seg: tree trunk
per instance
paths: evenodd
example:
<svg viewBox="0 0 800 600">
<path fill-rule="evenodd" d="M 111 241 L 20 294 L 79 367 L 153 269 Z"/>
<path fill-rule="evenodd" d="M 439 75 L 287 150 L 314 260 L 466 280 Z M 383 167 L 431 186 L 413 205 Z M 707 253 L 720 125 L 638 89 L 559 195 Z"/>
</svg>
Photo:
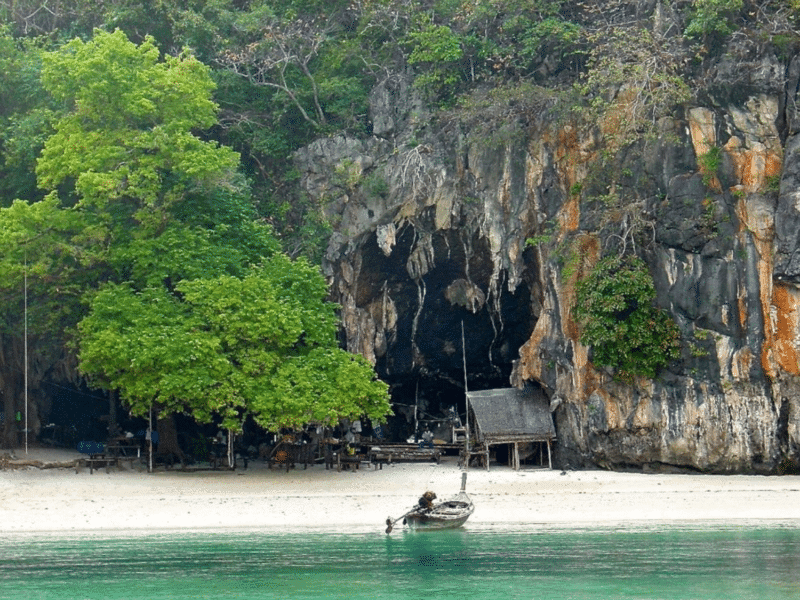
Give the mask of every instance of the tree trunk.
<svg viewBox="0 0 800 600">
<path fill-rule="evenodd" d="M 8 377 L 7 372 L 0 377 L 0 393 L 2 393 L 4 413 L 4 420 L 2 430 L 2 440 L 0 440 L 0 446 L 13 450 L 17 444 L 16 402 L 15 401 L 16 392 L 13 378 Z"/>
<path fill-rule="evenodd" d="M 16 441 L 14 433 L 15 423 L 15 396 L 13 367 L 10 363 L 10 353 L 6 347 L 8 337 L 0 334 L 0 364 L 3 368 L 0 372 L 0 393 L 2 397 L 4 416 L 2 427 L 0 443 L 0 447 L 11 449 L 15 447 Z"/>
<path fill-rule="evenodd" d="M 117 411 L 117 392 L 113 390 L 108 392 L 109 406 L 109 435 L 118 435 L 121 431 L 118 426 Z"/>
<path fill-rule="evenodd" d="M 180 462 L 182 466 L 186 464 L 186 456 L 180 448 L 178 443 L 177 430 L 173 414 L 165 415 L 158 414 L 157 422 L 158 444 L 156 456 L 170 464 Z"/>
</svg>

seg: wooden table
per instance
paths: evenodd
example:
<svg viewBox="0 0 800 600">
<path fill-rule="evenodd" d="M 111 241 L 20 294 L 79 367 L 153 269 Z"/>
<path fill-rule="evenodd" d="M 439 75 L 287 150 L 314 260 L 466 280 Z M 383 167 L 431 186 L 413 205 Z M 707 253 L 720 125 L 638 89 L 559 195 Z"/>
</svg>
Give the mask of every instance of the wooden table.
<svg viewBox="0 0 800 600">
<path fill-rule="evenodd" d="M 368 456 L 362 454 L 347 455 L 337 451 L 336 456 L 337 471 L 341 472 L 344 467 L 344 469 L 357 470 L 360 466 L 361 462 L 364 462 L 368 460 Z"/>
<path fill-rule="evenodd" d="M 382 470 L 383 463 L 425 461 L 434 461 L 439 465 L 441 458 L 441 450 L 435 448 L 422 448 L 412 445 L 397 445 L 393 446 L 375 447 L 370 450 L 369 455 L 370 462 L 374 464 L 376 469 L 381 468 Z"/>
<path fill-rule="evenodd" d="M 102 463 L 105 467 L 106 473 L 110 473 L 110 465 L 119 466 L 119 457 L 108 456 L 104 453 L 90 453 L 87 458 L 76 460 L 76 475 L 79 471 L 80 466 L 88 466 L 90 470 L 90 474 L 93 474 L 94 469 Z"/>
</svg>

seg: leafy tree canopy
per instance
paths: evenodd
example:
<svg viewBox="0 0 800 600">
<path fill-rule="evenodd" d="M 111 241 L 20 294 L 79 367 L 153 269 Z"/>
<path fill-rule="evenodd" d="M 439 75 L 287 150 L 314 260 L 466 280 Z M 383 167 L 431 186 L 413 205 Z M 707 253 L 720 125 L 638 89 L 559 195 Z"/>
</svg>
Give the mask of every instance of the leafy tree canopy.
<svg viewBox="0 0 800 600">
<path fill-rule="evenodd" d="M 309 422 L 332 423 L 343 417 L 354 418 L 363 415 L 380 422 L 389 412 L 387 385 L 375 379 L 372 367 L 362 358 L 337 348 L 335 305 L 324 301 L 326 285 L 318 270 L 302 260 L 293 262 L 279 253 L 243 278 L 227 276 L 179 282 L 175 295 L 160 287 L 150 287 L 138 293 L 128 285 L 109 284 L 94 297 L 90 315 L 80 323 L 80 370 L 97 384 L 118 389 L 130 404 L 133 414 L 144 415 L 154 403 L 165 413 L 184 411 L 205 423 L 215 416 L 221 417 L 225 426 L 238 431 L 245 416 L 250 415 L 265 428 L 296 427 Z"/>
<path fill-rule="evenodd" d="M 46 140 L 37 166 L 38 184 L 49 193 L 39 202 L 16 201 L 0 212 L 0 272 L 5 276 L 0 288 L 16 311 L 25 275 L 31 283 L 38 309 L 52 317 L 35 319 L 52 327 L 48 334 L 63 345 L 69 331 L 76 330 L 81 373 L 97 386 L 118 390 L 135 414 L 144 414 L 153 403 L 164 414 L 184 411 L 205 422 L 215 416 L 235 430 L 249 413 L 266 427 L 295 426 L 311 421 L 330 422 L 341 416 L 383 418 L 389 409 L 386 386 L 376 380 L 370 364 L 337 348 L 335 306 L 324 301 L 328 289 L 318 270 L 303 261 L 293 262 L 283 255 L 270 227 L 255 213 L 246 181 L 236 173 L 238 154 L 199 135 L 216 123 L 216 106 L 210 98 L 214 86 L 207 68 L 189 55 L 162 58 L 151 39 L 135 45 L 122 33 L 96 31 L 92 41 L 73 40 L 60 50 L 43 54 L 42 83 L 58 103 L 53 134 Z"/>
<path fill-rule="evenodd" d="M 37 166 L 39 186 L 51 190 L 73 182 L 78 206 L 113 211 L 112 204 L 118 204 L 117 210 L 130 211 L 134 219 L 149 231 L 157 231 L 164 220 L 163 211 L 193 191 L 218 187 L 230 178 L 238 163 L 238 155 L 229 149 L 199 138 L 194 131 L 211 127 L 216 121 L 216 106 L 209 97 L 214 86 L 207 68 L 191 56 L 167 57 L 161 61 L 159 52 L 150 38 L 137 47 L 120 30 L 113 33 L 96 31 L 94 39 L 87 43 L 76 38 L 59 51 L 45 55 L 42 77 L 44 87 L 67 107 L 68 113 L 57 123 L 55 134 L 48 139 Z"/>
<path fill-rule="evenodd" d="M 77 324 L 80 369 L 95 385 L 119 390 L 135 414 L 143 415 L 154 403 L 163 415 L 184 410 L 203 422 L 219 416 L 227 427 L 237 429 L 247 413 L 266 426 L 296 426 L 312 420 L 321 422 L 367 414 L 378 420 L 389 410 L 385 384 L 375 381 L 371 366 L 337 348 L 335 306 L 323 301 L 328 291 L 319 271 L 303 261 L 292 262 L 281 253 L 269 227 L 258 221 L 246 197 L 247 187 L 234 173 L 238 156 L 231 150 L 203 140 L 193 132 L 214 125 L 216 106 L 209 98 L 213 87 L 207 68 L 188 55 L 163 60 L 150 39 L 137 46 L 120 33 L 97 32 L 92 42 L 72 41 L 61 50 L 44 56 L 43 84 L 66 108 L 38 163 L 39 184 L 47 189 L 68 188 L 74 181 L 74 205 L 59 206 L 56 191 L 36 205 L 14 204 L 14 210 L 43 225 L 42 211 L 80 221 L 81 230 L 65 232 L 64 241 L 75 261 L 81 248 L 92 257 L 95 281 L 111 280 L 98 291 L 90 294 L 89 313 Z M 61 224 L 57 218 L 44 229 Z"/>
</svg>

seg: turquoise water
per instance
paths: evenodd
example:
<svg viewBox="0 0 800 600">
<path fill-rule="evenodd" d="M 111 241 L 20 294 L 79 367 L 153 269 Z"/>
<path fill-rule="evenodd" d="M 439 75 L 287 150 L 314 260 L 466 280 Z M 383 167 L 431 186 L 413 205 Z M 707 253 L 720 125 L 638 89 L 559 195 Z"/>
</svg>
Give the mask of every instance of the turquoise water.
<svg viewBox="0 0 800 600">
<path fill-rule="evenodd" d="M 158 533 L 111 537 L 0 536 L 0 599 L 110 599 L 130 600 L 247 598 L 252 599 L 452 599 L 678 599 L 775 600 L 800 598 L 800 526 L 785 525 L 778 527 L 579 529 L 532 528 L 525 531 L 460 530 L 416 533 L 397 530 L 387 537 L 378 526 L 375 533 L 344 534 L 323 532 L 275 534 L 247 533 Z"/>
</svg>

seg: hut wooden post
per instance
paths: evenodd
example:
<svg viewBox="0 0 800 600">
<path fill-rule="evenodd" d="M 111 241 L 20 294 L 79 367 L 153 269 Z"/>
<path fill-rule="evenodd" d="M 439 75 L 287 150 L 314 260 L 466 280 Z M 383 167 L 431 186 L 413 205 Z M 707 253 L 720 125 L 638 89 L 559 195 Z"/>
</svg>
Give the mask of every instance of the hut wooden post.
<svg viewBox="0 0 800 600">
<path fill-rule="evenodd" d="M 552 461 L 550 445 L 550 440 L 548 439 L 547 441 L 548 457 L 549 468 L 552 469 Z"/>
<path fill-rule="evenodd" d="M 514 467 L 515 471 L 520 469 L 519 448 L 518 442 L 514 442 Z"/>
</svg>

